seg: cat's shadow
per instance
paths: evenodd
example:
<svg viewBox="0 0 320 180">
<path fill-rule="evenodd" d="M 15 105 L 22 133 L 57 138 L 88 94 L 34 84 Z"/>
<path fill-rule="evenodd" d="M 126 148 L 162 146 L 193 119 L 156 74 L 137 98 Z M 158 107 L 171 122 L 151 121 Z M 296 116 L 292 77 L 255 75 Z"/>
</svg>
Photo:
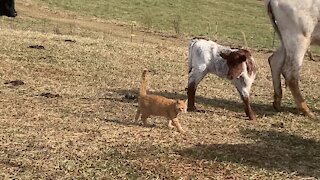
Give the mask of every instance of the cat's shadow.
<svg viewBox="0 0 320 180">
<path fill-rule="evenodd" d="M 244 106 L 240 98 L 237 100 L 230 100 L 217 97 L 207 97 L 196 95 L 196 107 L 198 103 L 199 104 L 210 106 L 223 109 L 227 109 L 227 110 L 239 113 L 244 113 Z M 256 114 L 261 117 L 264 116 L 273 116 L 277 114 L 277 110 L 276 112 L 273 107 L 271 102 L 267 103 L 269 104 L 251 102 L 251 105 Z M 173 99 L 187 99 L 186 93 L 168 92 L 153 92 L 149 94 L 153 94 L 158 95 Z M 128 90 L 124 89 L 122 90 L 115 90 L 116 93 L 123 96 L 133 95 L 137 98 L 139 93 L 138 90 Z M 283 107 L 282 111 L 289 112 L 296 114 L 298 113 L 298 112 L 295 107 Z M 211 112 L 210 110 L 204 109 L 202 109 L 206 112 Z M 123 102 L 123 99 L 120 100 Z"/>
<path fill-rule="evenodd" d="M 150 121 L 148 125 L 143 125 L 141 121 L 140 120 L 134 121 L 136 120 L 120 119 L 114 119 L 105 118 L 101 119 L 101 120 L 106 122 L 118 124 L 123 125 L 128 127 L 133 126 L 138 127 L 155 128 L 160 128 L 160 127 L 151 122 Z"/>
</svg>

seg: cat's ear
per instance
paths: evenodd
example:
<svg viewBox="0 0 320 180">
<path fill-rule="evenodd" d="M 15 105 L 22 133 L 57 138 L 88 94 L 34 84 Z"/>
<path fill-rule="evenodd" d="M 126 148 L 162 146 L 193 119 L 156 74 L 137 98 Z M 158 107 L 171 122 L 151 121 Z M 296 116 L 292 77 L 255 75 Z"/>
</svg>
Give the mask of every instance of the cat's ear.
<svg viewBox="0 0 320 180">
<path fill-rule="evenodd" d="M 178 101 L 181 103 L 187 103 L 188 101 L 188 99 L 182 99 Z"/>
</svg>

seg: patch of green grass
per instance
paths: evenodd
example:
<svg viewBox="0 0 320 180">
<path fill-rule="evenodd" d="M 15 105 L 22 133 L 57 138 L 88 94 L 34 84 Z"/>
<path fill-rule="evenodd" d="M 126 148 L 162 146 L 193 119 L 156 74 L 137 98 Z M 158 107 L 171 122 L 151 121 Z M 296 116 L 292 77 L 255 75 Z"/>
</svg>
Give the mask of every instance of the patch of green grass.
<svg viewBox="0 0 320 180">
<path fill-rule="evenodd" d="M 231 1 L 219 0 L 214 1 L 206 0 L 178 0 L 174 1 L 170 0 L 116 0 L 96 0 L 94 3 L 89 0 L 40 0 L 48 3 L 51 6 L 63 7 L 65 9 L 82 13 L 83 14 L 95 16 L 107 19 L 124 21 L 128 22 L 135 21 L 149 29 L 151 25 L 155 31 L 177 31 L 175 21 L 177 17 L 180 17 L 179 31 L 190 36 L 207 36 L 222 41 L 226 44 L 233 43 L 240 45 L 245 45 L 242 31 L 246 35 L 248 46 L 258 48 L 266 47 L 268 48 L 272 47 L 273 29 L 267 17 L 264 7 L 263 2 L 259 1 L 241 0 L 229 0 Z M 148 24 L 146 24 L 146 17 L 149 17 Z"/>
</svg>

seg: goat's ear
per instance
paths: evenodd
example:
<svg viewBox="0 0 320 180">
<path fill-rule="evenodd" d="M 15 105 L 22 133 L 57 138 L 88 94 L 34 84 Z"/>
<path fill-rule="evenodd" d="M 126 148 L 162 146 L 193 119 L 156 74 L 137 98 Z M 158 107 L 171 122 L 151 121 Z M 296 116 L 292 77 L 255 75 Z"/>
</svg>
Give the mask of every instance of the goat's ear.
<svg viewBox="0 0 320 180">
<path fill-rule="evenodd" d="M 220 52 L 220 54 L 219 54 L 223 59 L 227 60 L 230 54 L 231 53 L 225 52 Z"/>
<path fill-rule="evenodd" d="M 240 55 L 239 60 L 241 62 L 245 62 L 247 58 L 246 57 L 245 55 Z"/>
</svg>

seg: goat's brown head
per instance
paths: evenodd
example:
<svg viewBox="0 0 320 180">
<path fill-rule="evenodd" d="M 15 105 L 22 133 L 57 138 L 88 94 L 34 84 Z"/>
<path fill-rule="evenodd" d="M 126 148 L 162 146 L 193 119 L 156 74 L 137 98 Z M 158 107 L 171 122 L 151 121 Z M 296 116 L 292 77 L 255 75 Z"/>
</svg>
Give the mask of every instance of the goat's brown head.
<svg viewBox="0 0 320 180">
<path fill-rule="evenodd" d="M 226 52 L 222 52 L 221 51 L 220 56 L 227 61 L 227 63 L 229 70 L 227 76 L 227 78 L 231 80 L 235 78 L 238 78 L 240 75 L 244 70 L 243 62 L 244 62 L 251 57 L 251 53 L 247 50 L 243 49 L 240 49 L 236 51 Z"/>
</svg>

